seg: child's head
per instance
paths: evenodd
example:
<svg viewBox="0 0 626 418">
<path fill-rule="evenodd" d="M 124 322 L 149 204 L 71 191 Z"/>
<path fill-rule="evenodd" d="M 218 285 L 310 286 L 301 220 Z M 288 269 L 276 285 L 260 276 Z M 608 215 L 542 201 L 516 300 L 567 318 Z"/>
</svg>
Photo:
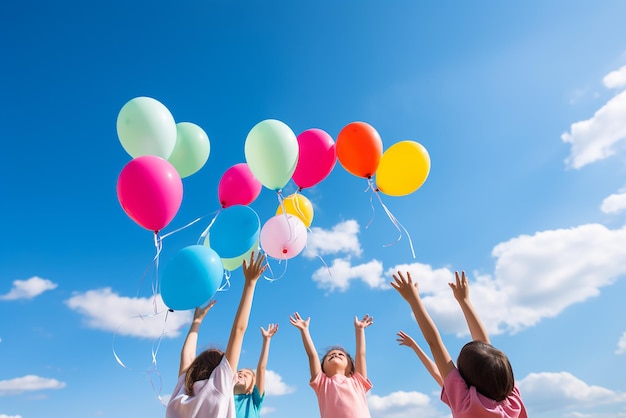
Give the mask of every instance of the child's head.
<svg viewBox="0 0 626 418">
<path fill-rule="evenodd" d="M 354 361 L 348 352 L 342 346 L 333 346 L 326 352 L 321 361 L 321 370 L 328 376 L 332 376 L 340 373 L 350 377 L 355 371 Z"/>
<path fill-rule="evenodd" d="M 237 371 L 236 376 L 236 380 L 234 388 L 234 394 L 249 394 L 253 391 L 255 383 L 255 372 L 250 369 L 245 368 Z"/>
<path fill-rule="evenodd" d="M 224 355 L 223 351 L 216 349 L 208 349 L 199 354 L 194 360 L 186 371 L 185 382 L 185 387 L 187 395 L 191 396 L 194 394 L 193 389 L 193 385 L 196 381 L 205 380 L 209 378 L 212 372 L 220 363 Z"/>
<path fill-rule="evenodd" d="M 474 386 L 483 395 L 496 401 L 502 401 L 511 393 L 514 387 L 514 377 L 512 368 L 506 355 L 501 351 L 489 344 L 479 341 L 473 341 L 466 344 L 462 349 L 457 360 L 457 368 L 468 386 Z"/>
</svg>

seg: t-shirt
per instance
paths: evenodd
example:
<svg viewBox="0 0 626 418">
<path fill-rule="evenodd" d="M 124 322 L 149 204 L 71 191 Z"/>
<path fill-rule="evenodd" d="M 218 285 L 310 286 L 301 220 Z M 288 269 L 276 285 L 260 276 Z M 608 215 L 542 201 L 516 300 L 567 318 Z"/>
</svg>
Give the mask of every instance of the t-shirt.
<svg viewBox="0 0 626 418">
<path fill-rule="evenodd" d="M 320 410 L 321 418 L 370 418 L 370 414 L 366 398 L 366 392 L 370 390 L 373 386 L 370 380 L 356 372 L 351 376 L 347 376 L 340 374 L 329 377 L 321 371 L 310 383 L 317 396 Z"/>
<path fill-rule="evenodd" d="M 446 377 L 443 384 L 441 395 L 441 400 L 450 407 L 454 418 L 527 418 L 527 413 L 516 384 L 511 394 L 505 399 L 499 402 L 491 399 L 479 393 L 474 386 L 468 387 L 465 381 L 459 373 L 458 369 L 454 368 Z"/>
<path fill-rule="evenodd" d="M 208 379 L 197 381 L 193 384 L 194 395 L 190 396 L 185 393 L 185 388 L 184 384 L 186 373 L 183 373 L 179 378 L 166 409 L 166 418 L 203 418 L 207 417 L 216 418 L 236 418 L 234 403 L 233 393 L 235 381 L 234 375 L 226 357 L 224 355 L 221 362 L 213 371 Z"/>
<path fill-rule="evenodd" d="M 235 394 L 234 397 L 236 414 L 237 418 L 260 418 L 260 412 L 264 397 L 264 394 L 260 394 L 256 385 L 255 384 L 252 393 L 248 394 Z"/>
</svg>

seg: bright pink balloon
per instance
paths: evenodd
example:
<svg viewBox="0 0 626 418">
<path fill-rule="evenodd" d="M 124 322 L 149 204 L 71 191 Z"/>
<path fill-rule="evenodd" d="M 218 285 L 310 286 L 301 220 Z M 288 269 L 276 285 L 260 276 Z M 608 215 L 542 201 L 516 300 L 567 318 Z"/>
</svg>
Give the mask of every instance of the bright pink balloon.
<svg viewBox="0 0 626 418">
<path fill-rule="evenodd" d="M 130 218 L 142 227 L 155 232 L 164 228 L 175 216 L 182 202 L 183 190 L 182 180 L 175 167 L 165 159 L 151 155 L 144 155 L 133 159 L 123 168 L 118 178 L 117 187 L 117 193 L 118 199 L 123 209 Z"/>
<path fill-rule="evenodd" d="M 247 163 L 239 163 L 226 170 L 219 182 L 218 189 L 218 198 L 222 207 L 225 208 L 235 205 L 248 205 L 254 201 L 259 195 L 262 188 L 262 184 L 252 173 Z"/>
<path fill-rule="evenodd" d="M 328 176 L 334 167 L 337 159 L 335 143 L 332 137 L 324 131 L 316 128 L 312 128 L 304 131 L 297 137 L 299 149 L 298 160 L 292 179 L 297 186 L 301 189 L 314 186 Z"/>
<path fill-rule="evenodd" d="M 260 243 L 261 247 L 268 255 L 277 259 L 289 259 L 298 255 L 305 247 L 307 240 L 307 230 L 303 222 L 295 216 L 291 215 L 280 214 L 274 216 L 265 222 L 260 233 Z"/>
</svg>

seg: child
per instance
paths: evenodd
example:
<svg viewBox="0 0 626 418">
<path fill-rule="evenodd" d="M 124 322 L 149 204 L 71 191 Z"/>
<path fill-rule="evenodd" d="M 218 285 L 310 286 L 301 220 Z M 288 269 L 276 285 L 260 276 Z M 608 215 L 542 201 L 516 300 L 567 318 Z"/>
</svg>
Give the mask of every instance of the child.
<svg viewBox="0 0 626 418">
<path fill-rule="evenodd" d="M 410 305 L 420 328 L 430 348 L 436 365 L 443 382 L 441 400 L 449 406 L 454 418 L 479 418 L 484 417 L 527 418 L 527 414 L 518 389 L 515 383 L 512 368 L 505 354 L 492 346 L 482 323 L 475 312 L 469 298 L 468 282 L 464 271 L 461 279 L 458 272 L 455 273 L 456 284 L 450 283 L 455 298 L 459 303 L 467 322 L 473 341 L 463 347 L 457 359 L 458 370 L 442 341 L 440 334 L 422 303 L 419 293 L 418 284 L 413 282 L 410 273 L 404 275 L 399 272 L 393 275 L 394 281 L 390 283 Z"/>
<path fill-rule="evenodd" d="M 166 418 L 192 418 L 201 417 L 236 418 L 233 393 L 234 389 L 234 374 L 237 369 L 243 338 L 247 327 L 255 289 L 258 279 L 266 268 L 264 255 L 259 255 L 255 260 L 253 251 L 248 264 L 244 259 L 243 266 L 245 282 L 239 306 L 234 319 L 227 347 L 225 352 L 215 349 L 210 349 L 200 353 L 196 358 L 196 350 L 199 328 L 208 311 L 216 302 L 212 301 L 206 308 L 196 308 L 193 321 L 186 337 L 181 353 L 178 381 L 166 409 Z"/>
<path fill-rule="evenodd" d="M 260 328 L 263 338 L 262 348 L 257 367 L 256 374 L 250 369 L 242 369 L 237 372 L 234 390 L 235 406 L 237 418 L 259 418 L 261 408 L 264 398 L 264 394 L 265 374 L 269 351 L 270 341 L 278 329 L 278 324 L 269 324 L 267 331 L 262 327 Z"/>
<path fill-rule="evenodd" d="M 360 321 L 355 315 L 354 321 L 356 340 L 356 353 L 354 361 L 344 348 L 338 346 L 332 347 L 320 360 L 309 332 L 310 317 L 303 321 L 297 311 L 290 319 L 290 323 L 300 330 L 305 350 L 308 357 L 311 377 L 310 385 L 317 395 L 321 418 L 369 418 L 370 414 L 365 394 L 372 388 L 372 383 L 367 377 L 366 358 L 365 329 L 373 323 L 373 317 L 366 314 Z"/>
</svg>

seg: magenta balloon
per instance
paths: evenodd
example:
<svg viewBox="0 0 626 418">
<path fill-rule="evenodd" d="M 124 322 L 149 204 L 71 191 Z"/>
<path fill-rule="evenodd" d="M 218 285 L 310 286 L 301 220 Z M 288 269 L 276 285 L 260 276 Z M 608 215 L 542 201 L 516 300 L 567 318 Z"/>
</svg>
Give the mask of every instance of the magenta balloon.
<svg viewBox="0 0 626 418">
<path fill-rule="evenodd" d="M 123 168 L 118 178 L 117 187 L 117 195 L 122 208 L 131 219 L 141 226 L 152 231 L 158 231 L 164 228 L 175 216 L 182 202 L 183 190 L 182 180 L 175 167 L 165 159 L 151 155 L 144 155 L 133 159 Z"/>
<path fill-rule="evenodd" d="M 297 186 L 302 189 L 314 186 L 328 176 L 334 167 L 337 159 L 335 142 L 329 134 L 320 129 L 313 128 L 304 131 L 297 137 L 299 148 L 299 152 L 298 161 L 292 179 Z"/>
<path fill-rule="evenodd" d="M 223 175 L 218 185 L 218 198 L 222 207 L 225 208 L 235 205 L 248 205 L 254 201 L 260 194 L 262 187 L 262 183 L 254 176 L 249 168 L 247 163 L 239 163 L 228 169 Z"/>
<path fill-rule="evenodd" d="M 280 214 L 274 216 L 265 222 L 260 233 L 260 243 L 261 247 L 268 255 L 277 259 L 289 259 L 298 255 L 305 247 L 307 240 L 307 230 L 304 224 L 298 217 L 291 215 Z"/>
</svg>

